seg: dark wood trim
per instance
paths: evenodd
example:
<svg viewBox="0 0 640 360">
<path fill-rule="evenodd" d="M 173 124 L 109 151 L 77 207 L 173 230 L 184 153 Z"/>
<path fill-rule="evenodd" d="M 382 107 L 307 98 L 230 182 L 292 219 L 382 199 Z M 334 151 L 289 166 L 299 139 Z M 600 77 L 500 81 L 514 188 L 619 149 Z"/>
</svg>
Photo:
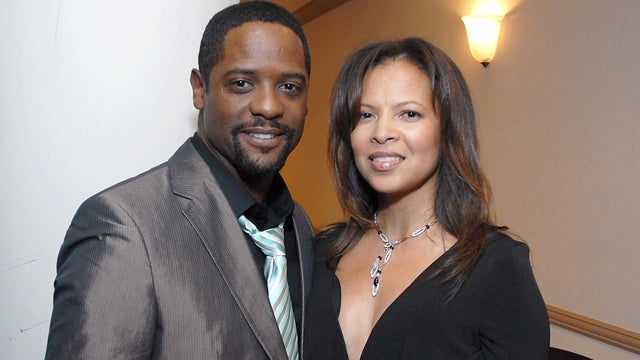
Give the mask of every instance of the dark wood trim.
<svg viewBox="0 0 640 360">
<path fill-rule="evenodd" d="M 312 0 L 293 12 L 294 16 L 303 24 L 304 24 L 312 20 L 337 7 L 349 1 L 350 0 Z"/>
<path fill-rule="evenodd" d="M 553 324 L 581 334 L 632 352 L 640 355 L 640 333 L 638 333 L 609 324 L 547 304 L 550 321 Z"/>
</svg>

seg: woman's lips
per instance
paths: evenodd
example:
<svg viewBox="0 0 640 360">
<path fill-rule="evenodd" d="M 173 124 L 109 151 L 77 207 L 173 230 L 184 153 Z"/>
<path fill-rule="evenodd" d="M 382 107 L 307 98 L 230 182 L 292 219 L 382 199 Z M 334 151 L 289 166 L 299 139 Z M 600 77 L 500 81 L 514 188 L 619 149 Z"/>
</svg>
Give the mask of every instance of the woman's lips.
<svg viewBox="0 0 640 360">
<path fill-rule="evenodd" d="M 373 168 L 377 170 L 387 170 L 391 169 L 397 165 L 404 160 L 404 157 L 398 154 L 394 153 L 375 153 L 369 156 L 369 160 L 370 160 Z"/>
</svg>

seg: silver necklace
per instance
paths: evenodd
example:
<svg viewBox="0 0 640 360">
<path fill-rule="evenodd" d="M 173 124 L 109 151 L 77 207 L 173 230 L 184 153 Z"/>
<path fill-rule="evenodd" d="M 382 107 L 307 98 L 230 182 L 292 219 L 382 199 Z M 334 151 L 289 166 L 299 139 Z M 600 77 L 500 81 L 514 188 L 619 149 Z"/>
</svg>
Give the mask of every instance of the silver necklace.
<svg viewBox="0 0 640 360">
<path fill-rule="evenodd" d="M 372 296 L 376 296 L 379 291 L 380 283 L 380 277 L 385 266 L 390 260 L 394 247 L 405 241 L 416 237 L 422 234 L 433 226 L 439 221 L 436 219 L 430 223 L 426 224 L 405 237 L 395 241 L 389 241 L 388 237 L 381 229 L 378 224 L 377 217 L 377 210 L 374 214 L 374 222 L 376 229 L 378 235 L 383 244 L 383 251 L 374 261 L 371 269 L 370 276 L 373 280 L 372 287 Z"/>
</svg>

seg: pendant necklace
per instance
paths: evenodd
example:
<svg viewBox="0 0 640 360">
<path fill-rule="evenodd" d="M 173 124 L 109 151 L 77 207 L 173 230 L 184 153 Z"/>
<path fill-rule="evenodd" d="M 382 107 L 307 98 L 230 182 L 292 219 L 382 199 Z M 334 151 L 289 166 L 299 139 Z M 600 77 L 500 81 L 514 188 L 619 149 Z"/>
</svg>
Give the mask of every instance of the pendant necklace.
<svg viewBox="0 0 640 360">
<path fill-rule="evenodd" d="M 439 221 L 436 219 L 430 223 L 426 224 L 405 237 L 395 241 L 389 241 L 388 237 L 381 229 L 378 224 L 377 217 L 377 210 L 374 214 L 374 223 L 378 235 L 383 244 L 383 251 L 374 261 L 371 269 L 370 276 L 373 280 L 372 287 L 372 296 L 376 296 L 379 290 L 380 284 L 380 277 L 385 266 L 390 260 L 394 247 L 405 241 L 416 237 L 422 234 L 433 226 Z"/>
</svg>

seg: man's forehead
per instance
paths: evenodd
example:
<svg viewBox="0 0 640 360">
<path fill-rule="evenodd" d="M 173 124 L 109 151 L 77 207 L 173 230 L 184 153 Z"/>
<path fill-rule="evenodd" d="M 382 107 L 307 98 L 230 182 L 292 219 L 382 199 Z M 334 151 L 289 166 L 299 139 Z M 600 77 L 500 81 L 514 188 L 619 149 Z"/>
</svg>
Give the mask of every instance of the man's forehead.
<svg viewBox="0 0 640 360">
<path fill-rule="evenodd" d="M 226 36 L 221 61 L 217 64 L 221 67 L 229 67 L 243 70 L 254 70 L 271 67 L 286 69 L 281 71 L 307 74 L 305 63 L 304 50 L 301 39 L 290 29 L 282 24 L 259 22 L 248 22 L 229 31 Z"/>
<path fill-rule="evenodd" d="M 252 47 L 266 46 L 279 47 L 288 47 L 297 48 L 304 54 L 304 49 L 302 41 L 294 31 L 286 26 L 278 23 L 274 23 L 257 21 L 251 21 L 229 30 L 225 36 L 223 45 L 225 50 L 234 46 L 238 46 L 247 48 Z"/>
</svg>

